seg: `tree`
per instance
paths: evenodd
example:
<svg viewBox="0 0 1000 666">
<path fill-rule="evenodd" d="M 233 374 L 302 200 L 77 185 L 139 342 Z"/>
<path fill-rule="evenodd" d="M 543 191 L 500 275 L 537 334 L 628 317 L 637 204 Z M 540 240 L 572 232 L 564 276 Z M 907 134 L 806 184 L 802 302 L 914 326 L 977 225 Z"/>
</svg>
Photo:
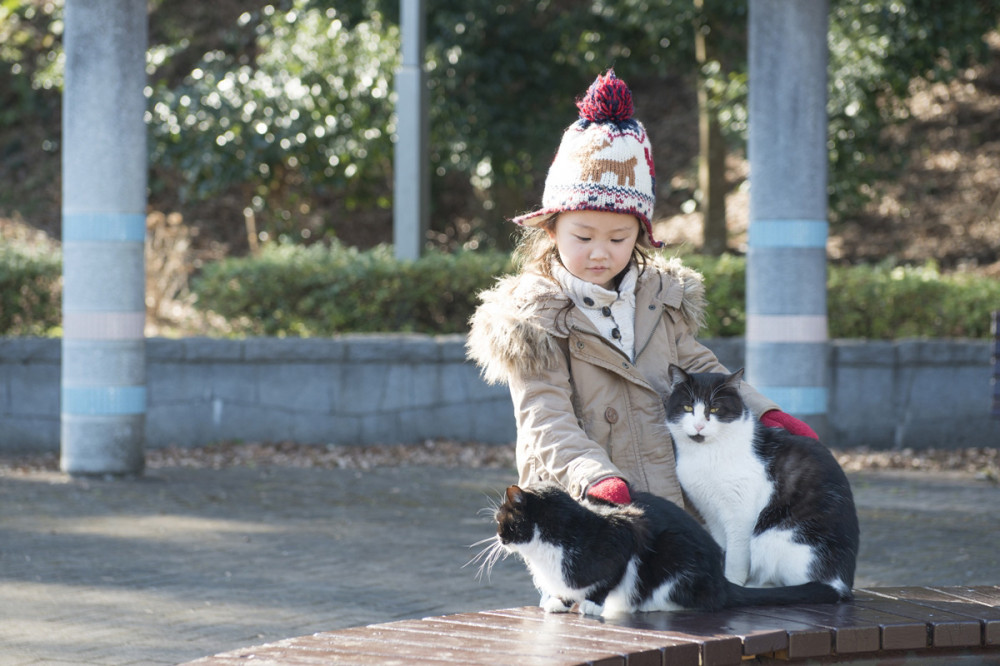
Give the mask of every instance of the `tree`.
<svg viewBox="0 0 1000 666">
<path fill-rule="evenodd" d="M 247 0 L 241 3 L 155 0 L 151 3 L 150 96 L 151 200 L 186 207 L 217 199 L 242 228 L 244 208 L 257 215 L 261 232 L 302 240 L 322 238 L 344 228 L 383 225 L 391 236 L 392 77 L 398 52 L 398 0 Z M 560 133 L 574 117 L 573 101 L 598 73 L 611 66 L 635 88 L 660 86 L 678 78 L 697 88 L 706 132 L 700 200 L 706 219 L 705 249 L 716 253 L 724 247 L 724 151 L 739 148 L 746 134 L 746 1 L 714 0 L 438 0 L 428 5 L 427 60 L 431 101 L 432 225 L 438 243 L 450 246 L 506 246 L 510 229 L 504 218 L 535 203 Z M 836 221 L 863 205 L 867 186 L 890 173 L 899 157 L 879 148 L 883 128 L 901 117 L 909 83 L 915 76 L 946 80 L 989 53 L 982 37 L 999 24 L 1000 4 L 990 0 L 831 0 L 829 92 L 831 217 Z M 16 162 L 54 164 L 57 179 L 61 1 L 5 0 L 0 6 L 0 117 L 9 130 L 0 139 L 6 159 L 0 175 L 12 183 L 24 177 Z M 25 142 L 30 135 L 45 135 L 44 151 Z M 43 122 L 44 130 L 22 131 Z"/>
</svg>

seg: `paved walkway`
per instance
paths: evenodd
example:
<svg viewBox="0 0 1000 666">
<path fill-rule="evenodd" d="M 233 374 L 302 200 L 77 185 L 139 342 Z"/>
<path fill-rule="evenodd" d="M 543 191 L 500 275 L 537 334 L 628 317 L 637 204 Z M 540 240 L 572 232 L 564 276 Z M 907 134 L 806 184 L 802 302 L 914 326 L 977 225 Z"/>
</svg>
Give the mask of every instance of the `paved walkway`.
<svg viewBox="0 0 1000 666">
<path fill-rule="evenodd" d="M 173 664 L 228 650 L 320 631 L 379 622 L 536 603 L 537 597 L 521 564 L 512 558 L 498 564 L 490 580 L 477 581 L 473 567 L 462 567 L 477 550 L 468 545 L 493 534 L 490 517 L 479 512 L 513 479 L 513 471 L 491 469 L 379 468 L 368 471 L 260 467 L 221 470 L 163 468 L 135 480 L 71 480 L 50 471 L 0 477 L 0 664 Z M 851 474 L 861 519 L 862 539 L 857 585 L 1000 585 L 1000 487 L 967 476 L 923 473 Z"/>
</svg>

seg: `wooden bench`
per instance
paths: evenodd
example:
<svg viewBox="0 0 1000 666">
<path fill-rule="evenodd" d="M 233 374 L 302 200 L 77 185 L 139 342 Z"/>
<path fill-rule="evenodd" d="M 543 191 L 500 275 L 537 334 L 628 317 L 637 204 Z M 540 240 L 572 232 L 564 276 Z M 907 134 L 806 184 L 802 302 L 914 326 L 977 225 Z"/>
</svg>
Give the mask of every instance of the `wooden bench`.
<svg viewBox="0 0 1000 666">
<path fill-rule="evenodd" d="M 537 606 L 407 620 L 315 634 L 224 653 L 189 663 L 204 666 L 234 666 L 238 664 L 503 664 L 532 665 L 727 666 L 753 659 L 758 663 L 791 663 L 944 664 L 1000 664 L 1000 586 L 980 587 L 916 587 L 859 589 L 854 600 L 844 604 L 754 608 L 714 613 L 648 613 L 609 619 L 586 618 L 575 614 L 545 614 Z"/>
</svg>

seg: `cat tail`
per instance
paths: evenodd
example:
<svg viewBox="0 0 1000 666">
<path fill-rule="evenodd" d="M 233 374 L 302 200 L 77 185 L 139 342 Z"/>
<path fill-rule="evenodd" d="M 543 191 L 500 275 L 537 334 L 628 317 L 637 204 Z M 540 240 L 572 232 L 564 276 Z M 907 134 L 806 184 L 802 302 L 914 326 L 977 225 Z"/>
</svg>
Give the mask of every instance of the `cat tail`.
<svg viewBox="0 0 1000 666">
<path fill-rule="evenodd" d="M 782 605 L 826 603 L 837 603 L 843 599 L 842 595 L 833 586 L 819 582 L 810 582 L 798 585 L 781 587 L 761 588 L 743 587 L 727 581 L 728 585 L 728 607 Z"/>
</svg>

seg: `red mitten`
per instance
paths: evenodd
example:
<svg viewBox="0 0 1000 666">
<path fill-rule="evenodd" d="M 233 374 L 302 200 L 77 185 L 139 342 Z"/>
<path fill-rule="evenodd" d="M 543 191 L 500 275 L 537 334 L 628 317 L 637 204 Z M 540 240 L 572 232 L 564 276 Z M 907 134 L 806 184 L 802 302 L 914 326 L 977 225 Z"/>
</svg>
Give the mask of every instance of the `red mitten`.
<svg viewBox="0 0 1000 666">
<path fill-rule="evenodd" d="M 763 425 L 770 427 L 780 427 L 795 435 L 806 436 L 818 440 L 819 438 L 815 431 L 806 423 L 780 410 L 770 410 L 761 416 L 760 421 Z"/>
<path fill-rule="evenodd" d="M 631 503 L 631 497 L 627 485 L 622 479 L 615 477 L 609 477 L 593 485 L 587 492 L 588 496 L 617 504 L 627 504 Z"/>
</svg>

